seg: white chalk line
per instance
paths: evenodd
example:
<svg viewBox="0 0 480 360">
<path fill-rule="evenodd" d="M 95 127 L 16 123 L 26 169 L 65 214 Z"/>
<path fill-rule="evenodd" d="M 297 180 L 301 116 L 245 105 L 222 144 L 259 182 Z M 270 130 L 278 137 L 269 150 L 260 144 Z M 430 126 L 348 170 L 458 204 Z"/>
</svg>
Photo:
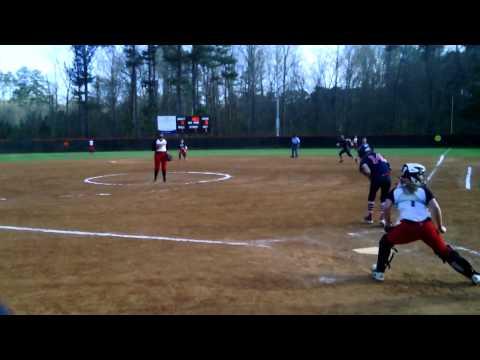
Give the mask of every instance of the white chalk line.
<svg viewBox="0 0 480 360">
<path fill-rule="evenodd" d="M 111 233 L 95 232 L 91 232 L 72 230 L 64 230 L 40 228 L 21 227 L 13 226 L 6 226 L 0 225 L 0 230 L 5 230 L 27 232 L 47 233 L 56 234 L 79 236 L 102 237 L 106 237 L 130 239 L 151 240 L 182 242 L 206 244 L 219 245 L 242 246 L 269 248 L 270 246 L 263 244 L 253 244 L 245 242 L 227 241 L 205 240 L 181 238 L 158 236 L 139 235 L 131 234 Z M 265 240 L 267 243 L 269 240 Z"/>
<path fill-rule="evenodd" d="M 455 249 L 464 251 L 477 256 L 480 256 L 480 252 L 463 247 L 459 246 L 453 246 L 454 248 Z"/>
<path fill-rule="evenodd" d="M 379 233 L 383 232 L 381 231 L 382 229 L 378 228 L 380 229 L 374 230 L 375 229 L 370 230 L 366 230 L 355 232 L 349 232 L 346 234 L 352 237 L 358 237 L 363 236 L 369 234 L 375 233 Z"/>
<path fill-rule="evenodd" d="M 467 173 L 465 181 L 465 186 L 467 190 L 471 190 L 471 176 L 472 170 L 471 166 L 468 166 L 467 171 Z"/>
<path fill-rule="evenodd" d="M 232 175 L 224 173 L 206 172 L 188 171 L 184 172 L 178 171 L 172 171 L 169 173 L 180 173 L 193 174 L 210 175 L 219 176 L 220 178 L 209 180 L 204 180 L 184 183 L 184 185 L 187 185 L 199 183 L 205 183 L 223 181 L 227 180 L 232 178 Z M 150 184 L 150 182 L 146 183 L 138 184 L 134 184 L 110 183 L 94 181 L 95 179 L 99 179 L 109 177 L 129 175 L 126 173 L 121 173 L 119 174 L 110 174 L 92 177 L 84 179 L 84 183 L 99 185 L 114 186 L 126 186 L 139 185 Z"/>
<path fill-rule="evenodd" d="M 360 254 L 373 255 L 378 255 L 379 248 L 377 247 L 367 247 L 363 248 L 358 248 L 352 250 Z"/>
<path fill-rule="evenodd" d="M 451 149 L 452 148 L 449 148 L 441 155 L 434 168 L 427 178 L 427 182 L 429 182 L 433 177 L 435 173 L 444 160 L 447 154 Z"/>
</svg>

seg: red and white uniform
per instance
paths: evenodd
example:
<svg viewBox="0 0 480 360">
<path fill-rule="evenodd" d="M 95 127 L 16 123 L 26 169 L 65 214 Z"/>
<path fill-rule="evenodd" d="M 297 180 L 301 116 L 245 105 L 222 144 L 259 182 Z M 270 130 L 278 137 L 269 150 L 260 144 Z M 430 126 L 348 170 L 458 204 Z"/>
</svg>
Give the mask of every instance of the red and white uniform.
<svg viewBox="0 0 480 360">
<path fill-rule="evenodd" d="M 91 153 L 95 151 L 94 142 L 93 140 L 89 140 L 89 152 Z"/>
<path fill-rule="evenodd" d="M 156 149 L 154 157 L 155 167 L 155 171 L 158 171 L 160 167 L 160 163 L 163 172 L 166 171 L 167 157 L 167 141 L 164 139 L 157 139 L 156 142 Z"/>
<path fill-rule="evenodd" d="M 434 196 L 430 190 L 425 186 L 418 187 L 414 193 L 407 192 L 401 184 L 395 188 L 389 193 L 387 198 L 391 201 L 399 211 L 400 224 L 394 227 L 387 235 L 387 241 L 392 245 L 409 243 L 418 240 L 422 240 L 438 254 L 442 257 L 446 258 L 450 250 L 432 221 L 430 212 L 428 209 L 428 205 Z"/>
<path fill-rule="evenodd" d="M 179 145 L 179 157 L 180 159 L 182 155 L 185 159 L 187 154 L 188 149 L 187 145 L 183 142 L 182 141 Z"/>
</svg>

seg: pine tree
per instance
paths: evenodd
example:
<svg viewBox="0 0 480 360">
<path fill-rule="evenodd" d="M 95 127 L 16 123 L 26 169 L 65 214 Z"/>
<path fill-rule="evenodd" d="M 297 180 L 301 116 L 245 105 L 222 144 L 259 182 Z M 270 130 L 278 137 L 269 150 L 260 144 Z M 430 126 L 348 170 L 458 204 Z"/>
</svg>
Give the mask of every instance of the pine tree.
<svg viewBox="0 0 480 360">
<path fill-rule="evenodd" d="M 88 121 L 88 84 L 92 83 L 94 79 L 92 72 L 92 61 L 97 49 L 97 45 L 73 45 L 72 49 L 74 53 L 73 64 L 69 70 L 69 74 L 72 84 L 77 88 L 73 90 L 74 97 L 76 95 L 83 116 L 83 132 L 85 137 L 91 136 Z"/>
</svg>

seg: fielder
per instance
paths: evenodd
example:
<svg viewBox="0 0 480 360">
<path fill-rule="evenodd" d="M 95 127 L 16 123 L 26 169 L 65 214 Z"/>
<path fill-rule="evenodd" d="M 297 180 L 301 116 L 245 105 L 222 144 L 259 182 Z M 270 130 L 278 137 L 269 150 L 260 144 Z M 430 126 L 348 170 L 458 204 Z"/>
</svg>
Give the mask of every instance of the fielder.
<svg viewBox="0 0 480 360">
<path fill-rule="evenodd" d="M 342 155 L 345 153 L 351 158 L 353 158 L 353 157 L 350 151 L 351 145 L 352 147 L 351 140 L 349 139 L 345 139 L 344 135 L 341 135 L 340 138 L 339 142 L 335 145 L 337 145 L 337 147 L 341 147 L 341 150 L 338 155 L 339 155 L 340 160 L 339 161 L 341 164 L 343 161 Z"/>
<path fill-rule="evenodd" d="M 381 190 L 380 201 L 381 199 L 380 224 L 385 227 L 384 210 L 385 212 L 385 202 L 391 186 L 391 176 L 390 178 L 391 168 L 389 163 L 380 153 L 375 153 L 371 147 L 367 145 L 366 147 L 360 147 L 358 151 L 359 156 L 361 159 L 359 169 L 360 172 L 370 180 L 370 187 L 368 196 L 367 215 L 364 219 L 365 222 L 369 224 L 373 224 L 373 210 L 374 208 L 376 195 L 379 189 Z"/>
<path fill-rule="evenodd" d="M 186 160 L 187 153 L 188 149 L 188 147 L 185 143 L 183 139 L 182 138 L 178 147 L 179 149 L 178 157 L 180 161 L 182 157 Z"/>
<path fill-rule="evenodd" d="M 89 147 L 88 145 L 89 153 L 92 154 L 95 152 L 94 141 L 95 140 L 91 139 L 89 141 Z"/>
<path fill-rule="evenodd" d="M 154 183 L 157 179 L 158 173 L 159 173 L 160 165 L 161 163 L 162 174 L 163 178 L 163 182 L 166 182 L 166 174 L 168 157 L 167 150 L 167 142 L 163 134 L 159 132 L 157 138 L 155 142 L 154 168 Z"/>
<path fill-rule="evenodd" d="M 384 281 L 384 273 L 387 266 L 389 267 L 393 256 L 389 257 L 392 249 L 396 244 L 404 244 L 419 240 L 425 242 L 443 262 L 447 262 L 452 268 L 472 281 L 476 285 L 480 284 L 480 274 L 472 268 L 471 264 L 449 245 L 445 242 L 440 233 L 445 233 L 447 230 L 443 223 L 442 213 L 439 205 L 433 194 L 427 187 L 424 180 L 425 167 L 420 164 L 408 163 L 403 165 L 399 185 L 390 192 L 386 201 L 385 213 L 386 227 L 386 234 L 380 239 L 377 263 L 372 266 L 372 278 L 377 281 Z M 392 205 L 399 209 L 400 224 L 392 228 L 390 211 Z M 434 224 L 431 213 L 433 213 Z"/>
</svg>

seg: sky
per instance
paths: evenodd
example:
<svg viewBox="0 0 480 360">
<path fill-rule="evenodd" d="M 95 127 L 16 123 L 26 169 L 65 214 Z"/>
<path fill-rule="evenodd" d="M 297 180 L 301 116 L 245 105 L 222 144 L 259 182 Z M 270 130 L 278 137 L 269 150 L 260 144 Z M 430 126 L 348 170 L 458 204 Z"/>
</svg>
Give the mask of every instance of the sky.
<svg viewBox="0 0 480 360">
<path fill-rule="evenodd" d="M 70 65 L 72 61 L 72 53 L 70 45 L 0 45 L 0 72 L 4 73 L 9 72 L 15 73 L 21 67 L 25 66 L 32 70 L 34 69 L 38 70 L 51 81 L 61 84 L 60 76 L 63 71 L 63 63 Z M 335 51 L 336 46 L 332 45 L 299 45 L 302 56 L 305 73 L 309 75 L 311 66 L 315 64 L 317 58 L 320 53 L 324 54 L 328 52 Z M 310 85 L 308 79 L 306 84 Z"/>
<path fill-rule="evenodd" d="M 35 69 L 40 71 L 50 79 L 53 80 L 55 72 L 55 63 L 63 69 L 63 63 L 66 62 L 70 64 L 72 57 L 71 51 L 69 45 L 0 45 L 0 72 L 15 72 L 22 67 L 25 66 L 31 69 Z M 60 71 L 61 69 L 56 70 Z"/>
<path fill-rule="evenodd" d="M 70 45 L 0 45 L 0 71 L 5 72 L 15 72 L 23 66 L 27 66 L 28 68 L 40 70 L 44 74 L 50 77 L 54 75 L 55 69 L 55 62 L 62 66 L 64 62 L 70 64 L 72 57 Z M 319 51 L 328 51 L 336 46 L 326 45 L 301 45 L 300 48 L 306 65 L 314 64 L 318 55 Z"/>
</svg>

